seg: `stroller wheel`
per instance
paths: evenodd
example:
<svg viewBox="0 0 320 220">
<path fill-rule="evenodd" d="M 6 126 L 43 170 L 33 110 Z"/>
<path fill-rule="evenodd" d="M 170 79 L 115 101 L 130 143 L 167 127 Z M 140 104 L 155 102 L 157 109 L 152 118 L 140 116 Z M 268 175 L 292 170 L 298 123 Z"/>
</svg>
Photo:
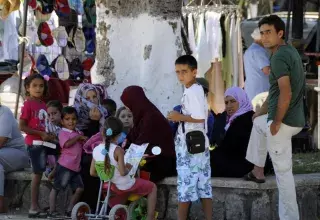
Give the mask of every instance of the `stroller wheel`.
<svg viewBox="0 0 320 220">
<path fill-rule="evenodd" d="M 130 220 L 129 212 L 128 211 L 126 206 L 122 205 L 116 205 L 110 210 L 109 215 L 109 220 Z"/>
<path fill-rule="evenodd" d="M 90 208 L 88 204 L 84 202 L 79 202 L 73 207 L 71 215 L 71 219 L 74 220 L 87 220 L 90 218 L 85 215 L 87 214 L 91 214 L 91 212 Z"/>
</svg>

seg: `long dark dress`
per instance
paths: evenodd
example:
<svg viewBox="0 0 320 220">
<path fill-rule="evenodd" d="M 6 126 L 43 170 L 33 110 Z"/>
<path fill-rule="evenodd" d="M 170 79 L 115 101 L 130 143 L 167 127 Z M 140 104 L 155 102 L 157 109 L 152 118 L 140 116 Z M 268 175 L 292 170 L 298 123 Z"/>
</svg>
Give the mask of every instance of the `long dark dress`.
<svg viewBox="0 0 320 220">
<path fill-rule="evenodd" d="M 245 159 L 248 145 L 253 124 L 252 119 L 253 113 L 255 112 L 251 111 L 237 117 L 231 124 L 228 130 L 225 133 L 226 117 L 227 119 L 226 112 L 216 115 L 211 142 L 212 144 L 216 144 L 218 145 L 215 150 L 211 151 L 211 170 L 212 176 L 217 177 L 242 177 L 253 169 L 253 165 Z"/>
<path fill-rule="evenodd" d="M 166 118 L 162 114 L 149 100 L 146 96 L 142 88 L 138 86 L 130 86 L 125 89 L 121 97 L 122 102 L 132 111 L 133 115 L 134 125 L 127 136 L 128 140 L 128 143 L 133 143 L 139 145 L 146 143 L 150 143 L 145 154 L 152 154 L 151 150 L 153 146 L 159 146 L 162 150 L 160 155 L 153 158 L 147 159 L 147 163 L 140 170 L 150 172 L 150 180 L 156 183 L 166 177 L 172 176 L 176 174 L 176 166 L 173 135 L 169 124 Z"/>
<path fill-rule="evenodd" d="M 100 183 L 100 179 L 99 178 L 90 176 L 90 168 L 92 159 L 92 155 L 91 154 L 87 154 L 83 152 L 81 163 L 81 175 L 84 185 L 84 191 L 81 197 L 80 201 L 84 201 L 85 202 L 90 206 L 91 210 L 95 211 L 98 196 Z M 99 121 L 97 121 L 91 120 L 89 126 L 88 124 L 88 129 L 84 130 L 83 129 L 84 136 L 88 137 L 89 138 L 95 134 L 99 132 L 99 125 L 100 127 Z"/>
</svg>

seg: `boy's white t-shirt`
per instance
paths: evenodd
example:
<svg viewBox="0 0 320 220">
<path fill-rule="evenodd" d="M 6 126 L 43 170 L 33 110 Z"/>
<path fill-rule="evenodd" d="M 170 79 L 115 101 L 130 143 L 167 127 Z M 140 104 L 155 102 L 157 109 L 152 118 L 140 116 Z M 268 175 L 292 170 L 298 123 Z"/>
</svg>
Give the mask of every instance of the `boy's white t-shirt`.
<svg viewBox="0 0 320 220">
<path fill-rule="evenodd" d="M 205 123 L 193 123 L 185 122 L 185 133 L 195 130 L 203 131 L 206 137 L 207 129 L 208 107 L 207 100 L 205 96 L 204 91 L 202 86 L 198 84 L 193 84 L 191 87 L 187 88 L 185 87 L 184 93 L 182 99 L 181 98 L 182 110 L 182 114 L 186 115 L 190 115 L 193 119 L 205 119 Z M 178 132 L 180 135 L 183 134 L 182 128 L 182 124 L 180 123 L 179 125 Z"/>
</svg>

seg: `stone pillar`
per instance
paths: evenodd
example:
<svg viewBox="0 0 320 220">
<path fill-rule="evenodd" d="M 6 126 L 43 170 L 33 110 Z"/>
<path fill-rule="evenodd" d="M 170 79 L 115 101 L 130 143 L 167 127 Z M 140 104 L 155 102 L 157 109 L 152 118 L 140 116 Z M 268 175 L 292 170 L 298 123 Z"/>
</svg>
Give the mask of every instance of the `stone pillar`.
<svg viewBox="0 0 320 220">
<path fill-rule="evenodd" d="M 182 87 L 176 77 L 174 69 L 174 60 L 183 53 L 180 32 L 180 17 L 182 0 L 96 0 L 97 12 L 97 38 L 96 62 L 91 72 L 93 83 L 101 83 L 108 86 L 108 92 L 113 99 L 121 106 L 120 96 L 124 88 L 131 85 L 138 85 L 144 88 L 146 94 L 155 105 L 165 114 L 176 105 L 180 103 L 180 99 L 182 94 Z"/>
</svg>

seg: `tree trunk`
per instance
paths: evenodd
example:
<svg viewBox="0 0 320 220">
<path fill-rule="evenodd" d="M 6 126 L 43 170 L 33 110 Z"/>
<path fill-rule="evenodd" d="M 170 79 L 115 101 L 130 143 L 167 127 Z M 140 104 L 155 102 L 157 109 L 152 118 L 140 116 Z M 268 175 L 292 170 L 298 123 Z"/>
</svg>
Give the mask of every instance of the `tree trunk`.
<svg viewBox="0 0 320 220">
<path fill-rule="evenodd" d="M 180 103 L 180 99 L 182 94 L 182 87 L 178 81 L 174 69 L 174 65 L 175 59 L 183 53 L 180 32 L 180 17 L 182 0 L 97 0 L 97 47 L 96 62 L 91 72 L 93 83 L 101 83 L 107 85 L 109 94 L 121 106 L 120 97 L 124 88 L 131 85 L 138 85 L 144 88 L 147 95 L 154 104 L 165 114 L 176 105 Z"/>
</svg>

